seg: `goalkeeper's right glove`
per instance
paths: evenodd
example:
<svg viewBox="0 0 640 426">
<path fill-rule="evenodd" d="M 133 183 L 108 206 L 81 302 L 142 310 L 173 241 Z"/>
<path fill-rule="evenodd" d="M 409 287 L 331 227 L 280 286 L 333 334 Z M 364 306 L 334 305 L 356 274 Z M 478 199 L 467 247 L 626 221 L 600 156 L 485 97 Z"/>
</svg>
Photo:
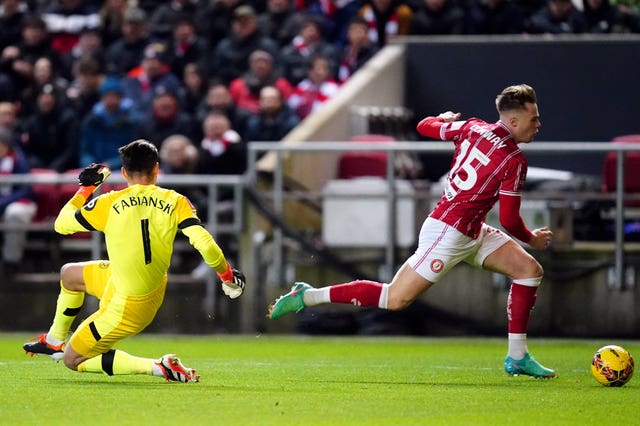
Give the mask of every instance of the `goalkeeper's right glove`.
<svg viewBox="0 0 640 426">
<path fill-rule="evenodd" d="M 108 167 L 102 164 L 92 163 L 81 171 L 78 177 L 80 188 L 77 192 L 84 196 L 85 199 L 89 199 L 92 193 L 109 177 L 111 173 Z"/>
<path fill-rule="evenodd" d="M 244 274 L 240 271 L 230 266 L 223 274 L 218 274 L 221 279 L 222 283 L 222 287 L 223 291 L 229 298 L 234 299 L 238 297 L 243 293 L 245 285 L 246 280 Z"/>
</svg>

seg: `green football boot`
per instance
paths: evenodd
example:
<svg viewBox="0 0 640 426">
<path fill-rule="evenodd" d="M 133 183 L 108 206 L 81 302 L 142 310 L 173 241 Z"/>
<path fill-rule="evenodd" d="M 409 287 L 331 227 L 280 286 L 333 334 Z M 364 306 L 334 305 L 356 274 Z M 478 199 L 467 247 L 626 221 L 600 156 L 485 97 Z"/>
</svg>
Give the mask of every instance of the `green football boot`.
<svg viewBox="0 0 640 426">
<path fill-rule="evenodd" d="M 506 373 L 513 376 L 520 375 L 527 375 L 536 378 L 552 378 L 556 376 L 554 370 L 544 367 L 532 357 L 528 352 L 522 359 L 516 360 L 509 356 L 506 357 L 504 364 L 504 368 Z"/>
<path fill-rule="evenodd" d="M 297 282 L 292 288 L 290 292 L 279 297 L 271 307 L 270 305 L 268 317 L 275 320 L 287 314 L 294 312 L 298 312 L 307 306 L 304 304 L 303 297 L 304 292 L 313 287 L 306 283 L 302 282 Z"/>
</svg>

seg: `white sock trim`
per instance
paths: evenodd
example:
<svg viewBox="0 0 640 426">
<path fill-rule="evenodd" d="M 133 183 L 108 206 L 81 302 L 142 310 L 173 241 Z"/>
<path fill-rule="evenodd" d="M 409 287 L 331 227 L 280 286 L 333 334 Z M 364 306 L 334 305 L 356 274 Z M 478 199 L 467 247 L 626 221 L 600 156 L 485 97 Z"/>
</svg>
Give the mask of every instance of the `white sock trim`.
<svg viewBox="0 0 640 426">
<path fill-rule="evenodd" d="M 536 287 L 540 286 L 542 280 L 542 276 L 534 278 L 516 279 L 513 280 L 513 283 L 525 286 L 532 287 Z"/>
<path fill-rule="evenodd" d="M 330 303 L 330 287 L 325 287 L 321 288 L 311 288 L 305 291 L 303 295 L 303 299 L 305 306 L 313 306 L 325 303 Z"/>
<path fill-rule="evenodd" d="M 383 283 L 381 292 L 378 304 L 378 307 L 382 309 L 387 309 L 388 303 L 388 298 L 389 284 L 385 283 Z"/>
</svg>

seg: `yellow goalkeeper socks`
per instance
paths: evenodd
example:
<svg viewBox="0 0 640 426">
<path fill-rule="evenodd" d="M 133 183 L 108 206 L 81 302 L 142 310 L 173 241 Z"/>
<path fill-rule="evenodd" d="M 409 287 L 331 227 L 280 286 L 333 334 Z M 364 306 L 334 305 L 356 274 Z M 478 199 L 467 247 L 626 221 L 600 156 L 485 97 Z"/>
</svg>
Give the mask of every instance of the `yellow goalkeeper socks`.
<svg viewBox="0 0 640 426">
<path fill-rule="evenodd" d="M 113 350 L 113 349 L 101 355 L 86 360 L 78 365 L 77 372 L 104 373 L 108 375 L 119 375 L 140 374 L 153 375 L 153 371 L 154 359 L 136 357 L 120 350 Z"/>
<path fill-rule="evenodd" d="M 72 291 L 65 288 L 61 282 L 61 290 L 58 297 L 57 302 L 55 315 L 48 334 L 52 337 L 63 342 L 65 341 L 70 328 L 74 320 L 80 311 L 82 307 L 85 295 L 85 292 Z"/>
</svg>

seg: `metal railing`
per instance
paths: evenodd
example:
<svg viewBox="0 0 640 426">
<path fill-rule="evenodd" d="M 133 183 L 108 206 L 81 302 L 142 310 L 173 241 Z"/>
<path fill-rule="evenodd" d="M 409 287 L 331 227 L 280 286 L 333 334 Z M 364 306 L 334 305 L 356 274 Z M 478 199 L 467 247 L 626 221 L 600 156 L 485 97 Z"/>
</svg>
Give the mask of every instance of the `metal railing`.
<svg viewBox="0 0 640 426">
<path fill-rule="evenodd" d="M 203 221 L 206 227 L 214 236 L 222 234 L 233 234 L 237 235 L 241 233 L 243 224 L 243 192 L 246 178 L 242 175 L 177 175 L 161 174 L 158 178 L 158 185 L 165 187 L 177 188 L 184 187 L 201 187 L 206 189 L 208 195 L 207 202 L 208 218 Z M 59 174 L 27 174 L 5 175 L 0 176 L 0 185 L 11 184 L 29 184 L 50 185 L 54 191 L 57 185 L 68 184 L 77 184 L 77 176 L 61 173 Z M 218 195 L 223 188 L 232 188 L 231 209 L 231 222 L 220 223 L 217 215 L 219 211 Z M 41 223 L 26 224 L 20 228 L 29 231 L 41 231 L 46 232 L 53 231 L 53 221 L 49 220 Z M 92 233 L 91 240 L 91 253 L 93 258 L 99 258 L 101 254 L 102 241 L 100 233 Z M 123 185 L 127 183 L 122 176 L 114 174 L 108 180 L 108 185 Z M 0 224 L 0 232 L 9 228 L 4 224 Z M 12 229 L 16 229 L 16 225 L 12 225 Z"/>
<path fill-rule="evenodd" d="M 395 267 L 396 215 L 396 204 L 397 196 L 395 182 L 394 166 L 397 153 L 405 152 L 420 153 L 451 153 L 454 145 L 448 142 L 364 142 L 350 142 L 318 141 L 293 144 L 256 141 L 249 144 L 248 173 L 248 185 L 254 185 L 257 179 L 256 161 L 262 153 L 269 151 L 275 153 L 275 165 L 273 169 L 273 187 L 272 191 L 273 205 L 276 214 L 282 215 L 285 197 L 284 184 L 284 156 L 288 153 L 296 153 L 363 152 L 368 151 L 385 152 L 387 156 L 387 175 L 388 190 L 386 195 L 387 203 L 387 227 L 388 243 L 385 248 L 386 280 L 390 280 Z M 525 153 L 564 153 L 579 154 L 640 152 L 640 144 L 601 142 L 568 142 L 564 141 L 536 142 L 520 145 Z M 624 155 L 617 155 L 617 167 L 615 199 L 615 279 L 620 288 L 624 287 L 624 221 L 624 174 L 625 168 Z M 283 232 L 277 228 L 273 230 L 274 248 L 274 266 L 277 278 L 282 278 L 283 262 Z"/>
</svg>

